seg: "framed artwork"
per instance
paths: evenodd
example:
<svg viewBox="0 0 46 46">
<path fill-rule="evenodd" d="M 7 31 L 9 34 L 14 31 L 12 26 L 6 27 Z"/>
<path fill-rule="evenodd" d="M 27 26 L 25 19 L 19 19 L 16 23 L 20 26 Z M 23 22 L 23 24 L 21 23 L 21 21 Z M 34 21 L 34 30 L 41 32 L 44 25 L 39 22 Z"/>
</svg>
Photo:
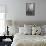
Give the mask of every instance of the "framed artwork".
<svg viewBox="0 0 46 46">
<path fill-rule="evenodd" d="M 34 16 L 35 14 L 35 3 L 26 3 L 26 16 Z"/>
</svg>

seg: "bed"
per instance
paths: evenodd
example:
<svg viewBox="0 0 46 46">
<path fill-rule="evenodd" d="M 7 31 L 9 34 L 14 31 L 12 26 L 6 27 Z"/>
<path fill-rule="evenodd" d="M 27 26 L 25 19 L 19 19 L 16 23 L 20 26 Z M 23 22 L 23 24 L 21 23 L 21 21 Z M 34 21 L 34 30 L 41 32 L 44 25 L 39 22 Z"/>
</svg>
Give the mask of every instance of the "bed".
<svg viewBox="0 0 46 46">
<path fill-rule="evenodd" d="M 46 35 L 43 35 L 43 36 L 42 35 L 39 35 L 39 34 L 41 31 L 40 31 L 41 30 L 39 26 L 37 26 L 37 28 L 36 27 L 35 28 L 33 27 L 33 34 L 31 35 L 30 32 L 32 32 L 31 30 L 32 28 L 30 24 L 29 26 L 26 25 L 26 26 L 24 25 L 24 28 L 25 30 L 23 30 L 23 27 L 21 27 L 19 33 L 18 33 L 14 35 L 13 42 L 12 42 L 11 46 L 46 46 Z M 21 23 L 19 25 L 21 26 L 22 25 L 26 23 Z M 29 22 L 27 23 L 26 24 L 29 24 Z M 16 22 L 19 23 L 19 22 Z M 39 25 L 39 22 L 38 25 Z M 36 35 L 35 32 L 36 32 Z M 36 32 L 36 31 L 38 31 Z M 46 27 L 45 27 L 46 28 Z M 37 30 L 36 29 L 37 29 Z M 36 30 L 36 31 L 35 30 Z M 37 33 L 38 32 L 38 33 Z M 28 33 L 28 34 L 27 34 Z M 26 35 L 25 34 L 26 34 Z"/>
<path fill-rule="evenodd" d="M 46 46 L 46 36 L 34 35 L 23 35 L 22 33 L 22 35 L 18 33 L 18 34 L 15 35 L 13 41 L 14 42 L 10 45 L 13 46 Z"/>
</svg>

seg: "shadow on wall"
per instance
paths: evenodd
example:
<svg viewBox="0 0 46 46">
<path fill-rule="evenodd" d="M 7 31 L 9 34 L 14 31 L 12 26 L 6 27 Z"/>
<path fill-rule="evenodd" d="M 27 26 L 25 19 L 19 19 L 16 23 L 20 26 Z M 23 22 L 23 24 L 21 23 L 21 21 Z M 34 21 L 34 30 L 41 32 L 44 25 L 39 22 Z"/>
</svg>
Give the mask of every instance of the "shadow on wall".
<svg viewBox="0 0 46 46">
<path fill-rule="evenodd" d="M 9 26 L 24 26 L 24 24 L 30 25 L 31 24 L 42 25 L 46 25 L 46 21 L 20 21 L 10 20 L 6 20 L 6 25 Z"/>
</svg>

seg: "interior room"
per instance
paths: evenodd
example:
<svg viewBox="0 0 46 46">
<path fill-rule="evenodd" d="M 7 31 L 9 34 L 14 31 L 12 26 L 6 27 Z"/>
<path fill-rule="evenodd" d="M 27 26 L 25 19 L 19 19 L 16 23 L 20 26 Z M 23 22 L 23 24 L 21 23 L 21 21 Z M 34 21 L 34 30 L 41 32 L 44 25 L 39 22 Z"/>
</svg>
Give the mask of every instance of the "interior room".
<svg viewBox="0 0 46 46">
<path fill-rule="evenodd" d="M 0 0 L 0 46 L 46 46 L 46 0 Z"/>
</svg>

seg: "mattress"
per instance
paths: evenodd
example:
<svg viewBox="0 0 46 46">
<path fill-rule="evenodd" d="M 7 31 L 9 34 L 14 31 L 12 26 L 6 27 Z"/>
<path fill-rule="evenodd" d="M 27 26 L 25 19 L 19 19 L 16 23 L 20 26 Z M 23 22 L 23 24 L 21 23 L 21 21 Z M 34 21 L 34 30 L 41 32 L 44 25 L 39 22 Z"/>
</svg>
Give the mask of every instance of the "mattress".
<svg viewBox="0 0 46 46">
<path fill-rule="evenodd" d="M 26 35 L 20 34 L 16 34 L 13 39 L 13 41 L 11 45 L 12 46 L 46 46 L 46 36 L 34 35 Z"/>
</svg>

